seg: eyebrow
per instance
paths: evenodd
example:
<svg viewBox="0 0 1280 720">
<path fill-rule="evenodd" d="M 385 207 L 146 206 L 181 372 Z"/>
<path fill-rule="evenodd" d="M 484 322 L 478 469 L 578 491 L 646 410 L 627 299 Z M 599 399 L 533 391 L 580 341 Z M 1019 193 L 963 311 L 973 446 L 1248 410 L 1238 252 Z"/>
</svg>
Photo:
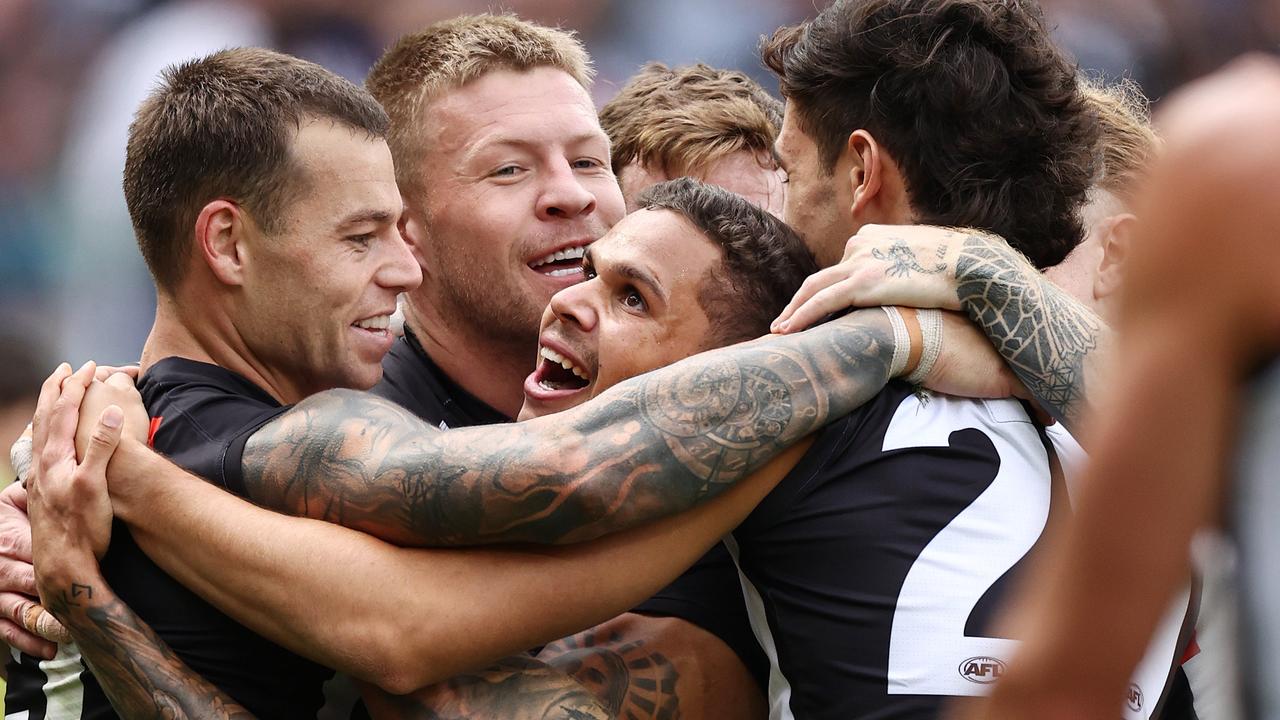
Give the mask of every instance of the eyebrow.
<svg viewBox="0 0 1280 720">
<path fill-rule="evenodd" d="M 535 140 L 506 136 L 490 136 L 482 139 L 473 145 L 464 155 L 465 161 L 469 161 L 482 152 L 487 151 L 493 148 L 508 147 L 537 150 L 545 148 L 548 144 Z M 609 138 L 600 131 L 586 131 L 575 135 L 565 141 L 564 146 L 569 147 L 592 142 L 603 142 L 604 146 L 609 149 Z"/>
<path fill-rule="evenodd" d="M 378 224 L 385 224 L 394 221 L 397 217 L 395 213 L 384 210 L 372 209 L 356 212 L 342 219 L 338 224 L 339 227 L 345 227 L 370 222 Z"/>
<path fill-rule="evenodd" d="M 610 263 L 609 271 L 634 282 L 645 286 L 665 304 L 669 301 L 669 296 L 666 290 L 653 274 L 643 267 L 626 262 Z M 589 246 L 583 257 L 584 264 L 599 270 Z"/>
</svg>

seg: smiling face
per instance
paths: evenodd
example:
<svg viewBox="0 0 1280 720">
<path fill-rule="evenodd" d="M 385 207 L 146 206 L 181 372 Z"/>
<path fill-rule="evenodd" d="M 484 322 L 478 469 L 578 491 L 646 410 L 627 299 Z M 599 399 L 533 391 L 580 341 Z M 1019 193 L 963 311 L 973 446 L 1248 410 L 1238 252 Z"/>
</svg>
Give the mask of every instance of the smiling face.
<svg viewBox="0 0 1280 720">
<path fill-rule="evenodd" d="M 434 100 L 424 113 L 422 132 L 431 140 L 422 162 L 422 197 L 408 197 L 406 230 L 417 245 L 426 276 L 421 296 L 442 322 L 465 324 L 480 336 L 531 347 L 541 312 L 554 293 L 581 280 L 580 260 L 584 247 L 602 235 L 624 215 L 622 197 L 609 166 L 609 147 L 589 95 L 569 74 L 557 69 L 542 67 L 527 71 L 495 70 Z"/>
<path fill-rule="evenodd" d="M 244 250 L 246 254 L 244 285 L 234 323 L 255 356 L 273 374 L 286 377 L 299 397 L 334 387 L 370 388 L 381 378 L 381 361 L 394 339 L 386 328 L 398 294 L 415 288 L 421 279 L 420 268 L 396 228 L 401 205 L 387 143 L 328 120 L 316 120 L 303 125 L 290 149 L 300 196 L 285 208 L 281 231 L 270 236 L 250 227 Z"/>
<path fill-rule="evenodd" d="M 579 404 L 623 380 L 666 365 L 703 350 L 713 334 L 710 320 L 699 302 L 699 289 L 708 272 L 722 265 L 724 253 L 679 213 L 666 210 L 640 210 L 626 217 L 590 249 L 583 263 L 587 280 L 555 294 L 542 317 L 537 369 L 525 381 L 525 402 L 518 418 L 522 420 L 561 411 Z"/>
</svg>

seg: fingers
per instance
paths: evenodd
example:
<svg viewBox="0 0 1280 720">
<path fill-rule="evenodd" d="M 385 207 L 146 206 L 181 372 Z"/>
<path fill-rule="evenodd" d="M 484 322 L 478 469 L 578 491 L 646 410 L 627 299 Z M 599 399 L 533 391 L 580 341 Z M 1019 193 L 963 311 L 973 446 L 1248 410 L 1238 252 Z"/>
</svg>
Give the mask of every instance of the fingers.
<svg viewBox="0 0 1280 720">
<path fill-rule="evenodd" d="M 57 368 L 45 381 L 42 385 L 38 400 L 35 414 L 32 421 L 32 435 L 36 448 L 43 448 L 44 432 L 48 417 L 60 395 L 63 381 L 73 373 L 68 363 L 62 363 Z"/>
<path fill-rule="evenodd" d="M 36 591 L 34 570 L 32 564 L 31 538 L 29 527 L 8 527 L 0 536 L 0 546 L 4 553 L 0 558 L 0 592 L 7 591 L 21 592 L 34 595 Z"/>
<path fill-rule="evenodd" d="M 817 324 L 829 315 L 859 306 L 852 281 L 843 281 L 820 290 L 796 310 L 780 330 L 780 332 L 797 332 Z"/>
<path fill-rule="evenodd" d="M 106 467 L 120 440 L 124 418 L 123 411 L 117 405 L 110 405 L 103 411 L 91 438 L 81 468 L 82 472 L 87 473 L 89 477 L 106 477 Z"/>
<path fill-rule="evenodd" d="M 91 360 L 63 381 L 61 392 L 47 415 L 43 450 L 37 439 L 36 452 L 40 453 L 40 462 L 42 467 L 49 467 L 67 457 L 75 459 L 74 439 L 79 420 L 79 407 L 89 383 L 93 381 L 93 375 L 96 367 Z"/>
<path fill-rule="evenodd" d="M 40 636 L 36 631 L 41 626 L 52 635 L 61 637 L 69 635 L 63 627 L 51 616 L 41 624 L 40 620 L 41 614 L 48 615 L 40 606 L 29 597 L 13 593 L 0 593 L 0 635 L 6 643 L 30 655 L 47 659 L 52 659 L 56 653 L 56 645 L 48 639 Z M 49 620 L 57 625 L 51 627 Z M 31 628 L 25 627 L 29 621 Z"/>
<path fill-rule="evenodd" d="M 107 385 L 120 390 L 126 391 L 135 390 L 135 377 L 123 372 L 118 372 L 108 376 L 103 382 Z"/>
<path fill-rule="evenodd" d="M 823 305 L 812 307 L 808 306 L 816 296 L 848 278 L 848 270 L 842 266 L 838 265 L 817 272 L 806 279 L 796 294 L 771 325 L 771 331 L 778 333 L 795 332 L 805 328 L 833 311 L 817 312 Z M 830 296 L 823 296 L 823 303 L 830 302 Z"/>
</svg>

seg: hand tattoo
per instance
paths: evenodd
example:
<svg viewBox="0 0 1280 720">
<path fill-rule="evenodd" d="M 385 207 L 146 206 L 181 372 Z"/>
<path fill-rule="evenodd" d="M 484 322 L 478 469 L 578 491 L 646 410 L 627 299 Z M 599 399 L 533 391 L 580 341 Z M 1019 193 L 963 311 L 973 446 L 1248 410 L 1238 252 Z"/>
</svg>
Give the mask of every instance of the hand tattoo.
<svg viewBox="0 0 1280 720">
<path fill-rule="evenodd" d="M 939 262 L 931 268 L 924 267 L 917 259 L 914 252 L 905 242 L 898 240 L 893 243 L 887 251 L 881 251 L 878 247 L 871 250 L 874 258 L 891 263 L 885 274 L 891 277 L 909 277 L 912 271 L 927 274 L 936 274 L 944 272 L 948 265 L 944 262 Z M 946 246 L 941 246 L 936 253 L 940 259 L 945 256 Z"/>
<path fill-rule="evenodd" d="M 55 593 L 49 609 L 67 627 L 114 709 L 123 718 L 207 718 L 247 720 L 254 716 L 223 692 L 186 666 L 153 630 L 103 584 L 95 591 L 94 585 L 73 582 L 69 587 Z"/>
<path fill-rule="evenodd" d="M 1054 416 L 1072 426 L 1083 410 L 1086 357 L 1097 347 L 1103 324 L 1093 313 L 1047 280 L 1020 254 L 1002 242 L 978 236 L 969 236 L 965 241 L 957 261 L 956 272 L 959 299 L 969 315 L 990 338 L 998 351 L 1026 386 Z"/>
<path fill-rule="evenodd" d="M 686 510 L 753 472 L 789 445 L 858 407 L 885 386 L 893 346 L 885 313 L 872 308 L 792 336 L 775 336 L 699 355 L 620 384 L 578 408 L 524 423 L 439 431 L 390 402 L 355 391 L 331 391 L 311 397 L 251 436 L 243 457 L 244 477 L 252 500 L 274 509 L 336 522 L 402 545 L 457 545 L 498 542 L 569 542 L 593 538 Z"/>
</svg>

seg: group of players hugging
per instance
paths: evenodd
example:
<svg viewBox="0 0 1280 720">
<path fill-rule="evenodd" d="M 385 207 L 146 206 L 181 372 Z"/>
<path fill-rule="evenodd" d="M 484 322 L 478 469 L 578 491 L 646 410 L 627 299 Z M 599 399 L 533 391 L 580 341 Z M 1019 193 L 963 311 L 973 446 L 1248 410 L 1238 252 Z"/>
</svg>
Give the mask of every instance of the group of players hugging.
<svg viewBox="0 0 1280 720">
<path fill-rule="evenodd" d="M 735 70 L 648 64 L 599 112 L 591 99 L 591 62 L 574 34 L 500 14 L 457 17 L 404 36 L 377 61 L 362 89 L 314 64 L 265 49 L 228 49 L 169 68 L 135 114 L 122 184 L 139 246 L 155 282 L 159 308 L 138 367 L 59 366 L 44 385 L 31 430 L 12 451 L 23 480 L 0 492 L 4 635 L 11 646 L 5 718 L 858 718 L 1194 718 L 1196 594 L 1181 541 L 1141 535 L 1174 548 L 1148 579 L 1128 577 L 1149 595 L 1129 616 L 1122 600 L 1097 613 L 1126 623 L 1123 650 L 1071 616 L 1089 617 L 1088 599 L 1064 578 L 1111 562 L 1077 538 L 1104 513 L 1105 477 L 1085 471 L 1085 448 L 1112 448 L 1131 426 L 1100 433 L 1093 419 L 1118 392 L 1111 367 L 1138 363 L 1111 326 L 1133 313 L 1127 286 L 1151 248 L 1191 226 L 1148 190 L 1183 191 L 1191 182 L 1147 182 L 1154 166 L 1198 154 L 1157 138 L 1137 87 L 1087 79 L 1052 41 L 1034 0 L 839 0 L 806 23 L 777 30 L 761 47 L 784 101 Z M 1243 73 L 1275 90 L 1275 69 L 1257 60 L 1191 92 L 1187 106 Z M 1133 297 L 1176 296 L 1167 275 Z M 1082 662 L 1055 661 L 1064 641 Z"/>
</svg>

